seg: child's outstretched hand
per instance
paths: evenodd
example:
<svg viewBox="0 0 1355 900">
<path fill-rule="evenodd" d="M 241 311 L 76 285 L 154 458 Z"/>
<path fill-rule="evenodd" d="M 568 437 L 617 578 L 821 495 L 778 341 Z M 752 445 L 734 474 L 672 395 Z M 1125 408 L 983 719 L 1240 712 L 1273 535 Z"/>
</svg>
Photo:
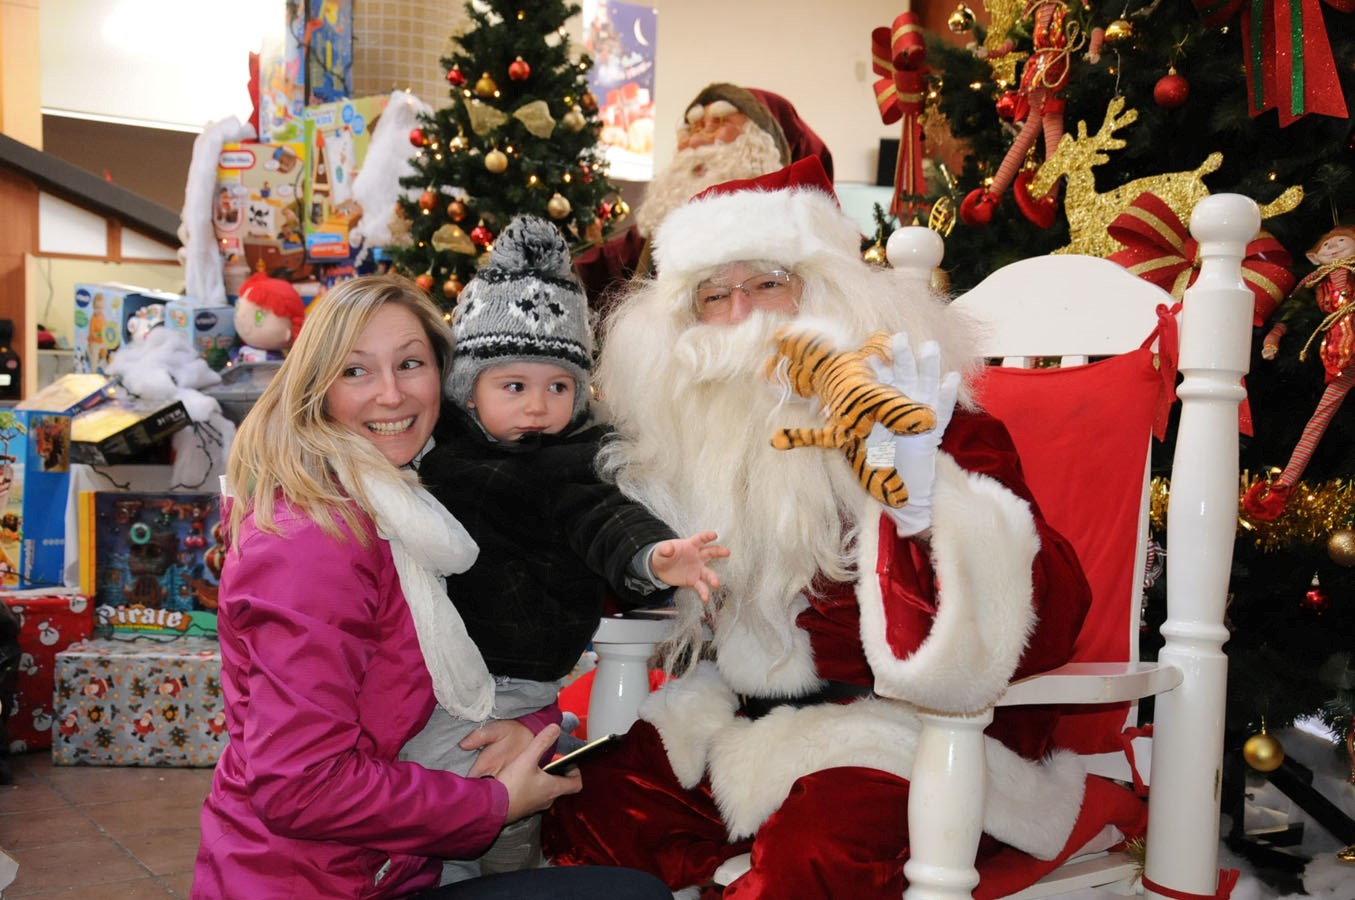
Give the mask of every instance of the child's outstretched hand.
<svg viewBox="0 0 1355 900">
<path fill-rule="evenodd" d="M 719 577 L 707 564 L 711 560 L 730 556 L 730 549 L 714 543 L 719 538 L 715 531 L 705 531 L 684 539 L 672 539 L 656 544 L 649 561 L 653 573 L 667 584 L 676 587 L 692 587 L 704 603 L 709 601 L 711 590 L 720 586 Z"/>
</svg>

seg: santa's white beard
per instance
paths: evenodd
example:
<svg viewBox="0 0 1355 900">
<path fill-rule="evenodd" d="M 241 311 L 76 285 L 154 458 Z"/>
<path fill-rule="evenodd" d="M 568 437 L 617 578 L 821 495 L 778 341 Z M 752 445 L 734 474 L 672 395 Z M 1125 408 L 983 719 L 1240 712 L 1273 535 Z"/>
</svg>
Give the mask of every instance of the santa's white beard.
<svg viewBox="0 0 1355 900">
<path fill-rule="evenodd" d="M 655 173 L 635 214 L 636 227 L 643 236 L 649 236 L 666 215 L 708 187 L 729 181 L 753 178 L 783 167 L 780 152 L 770 135 L 750 122 L 735 140 L 725 143 L 714 143 L 678 151 L 665 169 Z"/>
<path fill-rule="evenodd" d="M 839 453 L 810 448 L 778 452 L 769 442 L 776 428 L 822 425 L 822 419 L 809 402 L 793 397 L 783 403 L 783 391 L 764 377 L 765 364 L 773 351 L 772 333 L 786 318 L 759 312 L 740 325 L 696 325 L 674 336 L 652 327 L 627 336 L 631 351 L 661 361 L 618 398 L 627 403 L 611 412 L 629 438 L 610 445 L 604 452 L 604 466 L 615 472 L 623 491 L 644 503 L 681 534 L 714 529 L 732 556 L 714 563 L 722 581 L 710 604 L 716 622 L 717 648 L 721 632 L 746 628 L 773 657 L 790 653 L 794 613 L 802 603 L 801 595 L 819 572 L 840 581 L 851 578 L 850 546 L 855 532 L 848 509 L 860 506 L 861 489 Z M 668 648 L 668 661 L 681 661 L 701 640 L 702 604 L 690 590 L 678 591 L 679 635 Z M 605 385 L 610 373 L 604 368 L 599 373 Z"/>
</svg>

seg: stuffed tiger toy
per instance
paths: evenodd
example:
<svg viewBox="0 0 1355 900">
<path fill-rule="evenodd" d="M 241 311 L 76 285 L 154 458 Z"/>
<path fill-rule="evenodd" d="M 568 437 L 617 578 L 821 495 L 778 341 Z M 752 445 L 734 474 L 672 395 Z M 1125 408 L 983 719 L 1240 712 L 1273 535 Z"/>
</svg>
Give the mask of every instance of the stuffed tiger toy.
<svg viewBox="0 0 1355 900">
<path fill-rule="evenodd" d="M 895 509 L 906 504 L 908 490 L 895 468 L 875 468 L 868 463 L 865 441 L 876 422 L 895 434 L 916 434 L 931 430 L 937 424 L 933 408 L 916 402 L 893 387 L 880 383 L 869 361 L 873 357 L 890 362 L 890 334 L 877 331 L 858 350 L 838 352 L 827 336 L 786 326 L 776 332 L 777 352 L 767 363 L 767 377 L 774 377 L 786 359 L 785 374 L 794 393 L 805 398 L 818 398 L 828 417 L 827 427 L 778 429 L 772 436 L 772 447 L 783 450 L 802 447 L 841 448 L 862 486 L 875 498 Z"/>
</svg>

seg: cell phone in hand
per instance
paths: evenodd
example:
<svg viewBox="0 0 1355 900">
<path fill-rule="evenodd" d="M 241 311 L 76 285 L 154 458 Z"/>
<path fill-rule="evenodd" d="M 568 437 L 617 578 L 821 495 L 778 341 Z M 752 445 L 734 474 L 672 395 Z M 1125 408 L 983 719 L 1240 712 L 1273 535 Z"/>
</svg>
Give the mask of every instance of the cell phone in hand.
<svg viewBox="0 0 1355 900">
<path fill-rule="evenodd" d="M 620 734 L 612 733 L 590 741 L 577 749 L 555 759 L 542 767 L 543 771 L 555 775 L 559 775 L 578 766 L 580 762 L 614 746 L 622 738 Z"/>
</svg>

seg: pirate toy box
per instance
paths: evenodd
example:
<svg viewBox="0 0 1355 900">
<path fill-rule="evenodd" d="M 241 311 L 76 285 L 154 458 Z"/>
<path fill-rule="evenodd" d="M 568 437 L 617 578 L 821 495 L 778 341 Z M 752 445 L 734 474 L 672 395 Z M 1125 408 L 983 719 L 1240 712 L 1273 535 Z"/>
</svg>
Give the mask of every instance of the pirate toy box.
<svg viewBox="0 0 1355 900">
<path fill-rule="evenodd" d="M 216 637 L 217 582 L 224 550 L 219 525 L 219 495 L 204 493 L 141 493 L 100 491 L 81 495 L 80 502 L 87 505 L 82 514 L 91 524 L 86 533 L 93 536 L 93 585 L 97 634 L 101 636 Z"/>
<path fill-rule="evenodd" d="M 243 261 L 251 273 L 260 271 L 282 277 L 303 267 L 305 251 L 301 216 L 306 184 L 305 148 L 302 143 L 282 142 L 277 143 L 239 142 L 225 144 L 218 160 L 216 194 L 213 206 L 213 225 L 221 249 L 227 260 Z"/>
</svg>

